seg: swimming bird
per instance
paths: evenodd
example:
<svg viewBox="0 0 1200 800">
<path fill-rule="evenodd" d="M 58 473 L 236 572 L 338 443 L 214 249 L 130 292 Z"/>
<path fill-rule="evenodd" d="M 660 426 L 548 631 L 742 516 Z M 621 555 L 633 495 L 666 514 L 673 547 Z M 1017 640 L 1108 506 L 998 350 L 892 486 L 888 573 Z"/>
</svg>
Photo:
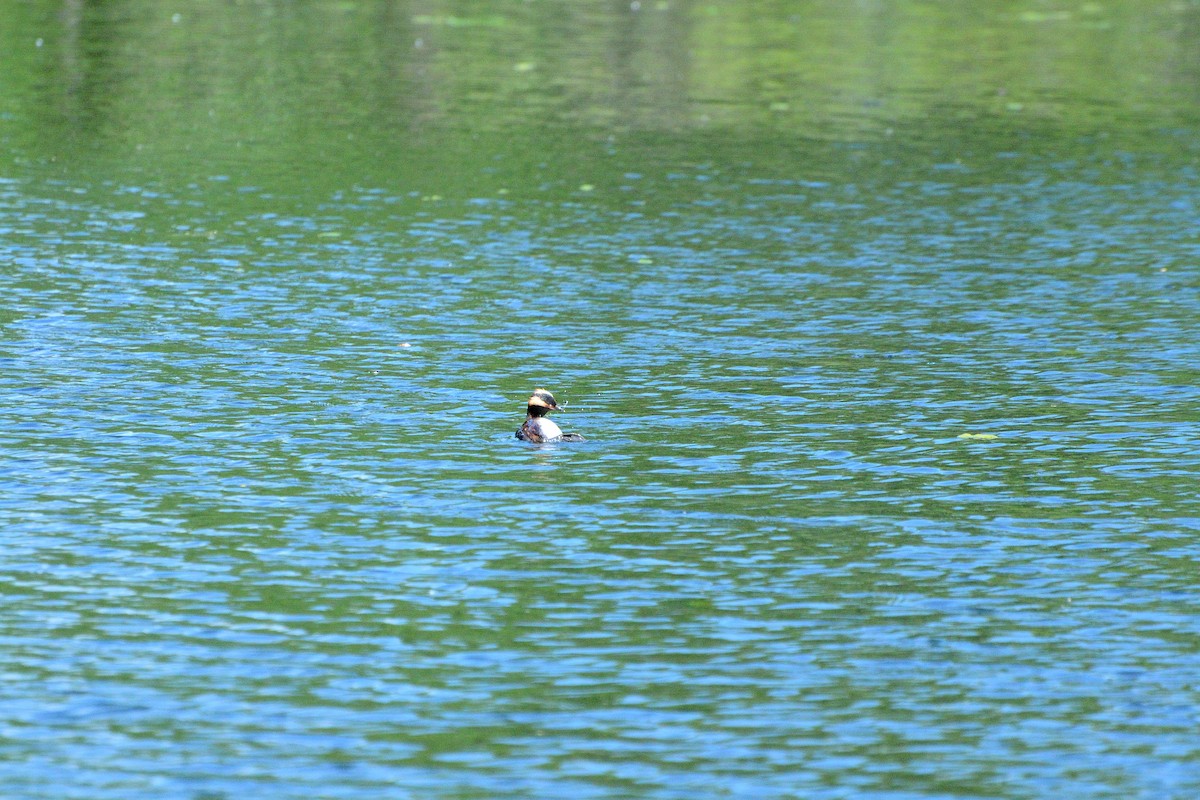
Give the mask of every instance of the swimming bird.
<svg viewBox="0 0 1200 800">
<path fill-rule="evenodd" d="M 516 438 L 535 443 L 558 442 L 571 442 L 586 441 L 582 435 L 573 433 L 564 433 L 558 425 L 546 416 L 552 410 L 561 410 L 550 391 L 538 388 L 528 400 L 526 420 L 516 432 Z"/>
</svg>

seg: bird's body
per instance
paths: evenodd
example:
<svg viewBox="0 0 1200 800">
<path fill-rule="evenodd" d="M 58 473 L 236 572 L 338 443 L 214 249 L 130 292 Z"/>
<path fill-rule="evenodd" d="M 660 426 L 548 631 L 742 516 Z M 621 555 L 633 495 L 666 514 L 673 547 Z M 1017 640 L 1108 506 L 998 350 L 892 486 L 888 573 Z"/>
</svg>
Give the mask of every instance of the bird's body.
<svg viewBox="0 0 1200 800">
<path fill-rule="evenodd" d="M 518 438 L 532 442 L 543 442 L 560 440 L 563 435 L 561 428 L 553 421 L 546 417 L 528 417 L 517 433 Z"/>
</svg>

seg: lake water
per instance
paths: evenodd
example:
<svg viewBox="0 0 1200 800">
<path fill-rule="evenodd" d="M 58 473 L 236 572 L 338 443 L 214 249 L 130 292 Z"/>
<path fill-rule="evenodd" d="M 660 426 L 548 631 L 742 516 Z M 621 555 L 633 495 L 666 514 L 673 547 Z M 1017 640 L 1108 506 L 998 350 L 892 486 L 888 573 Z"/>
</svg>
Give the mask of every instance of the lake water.
<svg viewBox="0 0 1200 800">
<path fill-rule="evenodd" d="M 708 2 L 196 4 L 30 0 L 0 8 L 0 256 L 3 405 L 0 409 L 0 784 L 9 798 L 998 798 L 1193 798 L 1200 795 L 1200 335 L 1200 7 L 1193 3 L 999 4 Z M 555 419 L 587 442 L 530 447 L 512 436 L 537 386 L 570 403 Z"/>
</svg>

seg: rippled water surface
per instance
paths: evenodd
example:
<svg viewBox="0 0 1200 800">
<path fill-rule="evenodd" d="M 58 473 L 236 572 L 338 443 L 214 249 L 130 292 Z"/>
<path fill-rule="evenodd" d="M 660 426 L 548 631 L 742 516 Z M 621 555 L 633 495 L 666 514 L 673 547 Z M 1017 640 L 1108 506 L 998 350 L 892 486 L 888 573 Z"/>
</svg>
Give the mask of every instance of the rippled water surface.
<svg viewBox="0 0 1200 800">
<path fill-rule="evenodd" d="M 19 80 L 0 109 L 0 256 L 3 405 L 0 409 L 0 779 L 5 797 L 70 798 L 1191 798 L 1200 794 L 1200 500 L 1200 254 L 1196 128 L 1186 85 L 1200 59 L 1167 51 L 1172 70 L 1127 105 L 1111 105 L 1129 74 L 1078 84 L 1088 53 L 1187 39 L 1200 9 L 1157 5 L 1130 41 L 1124 4 L 1051 14 L 1039 6 L 930 20 L 915 2 L 885 11 L 771 3 L 761 30 L 726 5 L 582 4 L 564 21 L 547 5 L 344 4 L 334 11 L 260 5 L 193 18 L 154 2 L 106 7 L 45 2 L 11 6 L 7 61 Z M 530 446 L 513 438 L 530 391 L 542 385 L 570 404 L 554 418 L 586 443 Z M 956 35 L 982 46 L 977 88 L 962 77 Z M 937 35 L 860 46 L 898 23 Z M 205 61 L 206 48 L 241 45 L 255 58 Z M 1027 63 L 1055 40 L 1051 68 Z"/>
</svg>

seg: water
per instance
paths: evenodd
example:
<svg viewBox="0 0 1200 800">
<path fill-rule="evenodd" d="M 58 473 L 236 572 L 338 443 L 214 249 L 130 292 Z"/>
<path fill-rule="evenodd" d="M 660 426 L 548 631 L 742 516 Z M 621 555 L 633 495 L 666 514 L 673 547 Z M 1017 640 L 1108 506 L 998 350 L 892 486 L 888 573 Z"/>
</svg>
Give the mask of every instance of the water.
<svg viewBox="0 0 1200 800">
<path fill-rule="evenodd" d="M 0 775 L 6 797 L 533 798 L 1193 798 L 1199 789 L 1198 450 L 1197 152 L 1188 36 L 1198 11 L 1188 4 L 1020 11 L 767 5 L 760 21 L 724 4 L 449 7 L 375 3 L 184 12 L 156 3 L 92 6 L 23 2 L 0 12 L 11 90 L 0 109 L 0 240 L 2 361 Z M 537 385 L 570 402 L 556 420 L 587 443 L 530 447 L 512 436 Z M 1120 74 L 1095 74 L 1088 59 L 1126 59 Z"/>
</svg>

